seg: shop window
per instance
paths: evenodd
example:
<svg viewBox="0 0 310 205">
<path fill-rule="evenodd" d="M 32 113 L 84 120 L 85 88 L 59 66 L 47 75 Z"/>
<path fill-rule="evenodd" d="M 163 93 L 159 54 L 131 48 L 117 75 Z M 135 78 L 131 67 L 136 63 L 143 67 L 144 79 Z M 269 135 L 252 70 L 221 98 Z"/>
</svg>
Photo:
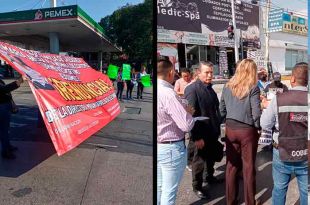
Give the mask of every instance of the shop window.
<svg viewBox="0 0 310 205">
<path fill-rule="evenodd" d="M 200 57 L 200 61 L 207 61 L 207 46 L 199 46 Z"/>
<path fill-rule="evenodd" d="M 194 65 L 199 63 L 199 46 L 197 45 L 186 45 L 186 57 L 187 57 L 186 59 L 187 63 L 186 61 L 186 66 L 187 68 L 191 68 Z"/>
<path fill-rule="evenodd" d="M 289 71 L 293 69 L 294 65 L 299 62 L 307 62 L 307 55 L 306 51 L 302 50 L 293 50 L 287 49 L 285 55 L 285 70 Z"/>
</svg>

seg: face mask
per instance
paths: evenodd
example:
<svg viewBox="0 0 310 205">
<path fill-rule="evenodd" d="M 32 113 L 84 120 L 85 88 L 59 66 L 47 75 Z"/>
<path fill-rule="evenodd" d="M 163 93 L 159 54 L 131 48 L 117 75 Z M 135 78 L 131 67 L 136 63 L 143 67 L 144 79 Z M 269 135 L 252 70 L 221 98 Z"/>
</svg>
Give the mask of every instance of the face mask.
<svg viewBox="0 0 310 205">
<path fill-rule="evenodd" d="M 268 77 L 265 76 L 261 77 L 262 82 L 263 81 L 266 81 L 268 79 L 266 78 Z"/>
<path fill-rule="evenodd" d="M 281 84 L 280 81 L 275 81 L 275 85 L 278 86 Z"/>
</svg>

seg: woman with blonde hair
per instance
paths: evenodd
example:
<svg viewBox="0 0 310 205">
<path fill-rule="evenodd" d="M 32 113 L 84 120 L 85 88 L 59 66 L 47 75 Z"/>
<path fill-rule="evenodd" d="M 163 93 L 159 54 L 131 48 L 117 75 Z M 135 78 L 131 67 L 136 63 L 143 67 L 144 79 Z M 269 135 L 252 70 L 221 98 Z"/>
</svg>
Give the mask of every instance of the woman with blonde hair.
<svg viewBox="0 0 310 205">
<path fill-rule="evenodd" d="M 242 168 L 243 173 L 244 187 L 244 199 L 246 205 L 250 205 L 255 204 L 256 181 L 255 176 L 255 161 L 259 137 L 258 132 L 260 128 L 260 118 L 261 114 L 260 103 L 260 91 L 257 85 L 257 67 L 254 61 L 250 59 L 244 59 L 237 66 L 235 74 L 224 87 L 223 90 L 220 105 L 221 118 L 226 119 L 226 154 L 227 158 L 226 167 L 226 199 L 227 205 L 231 205 L 240 204 L 237 199 L 238 197 L 238 174 Z"/>
</svg>

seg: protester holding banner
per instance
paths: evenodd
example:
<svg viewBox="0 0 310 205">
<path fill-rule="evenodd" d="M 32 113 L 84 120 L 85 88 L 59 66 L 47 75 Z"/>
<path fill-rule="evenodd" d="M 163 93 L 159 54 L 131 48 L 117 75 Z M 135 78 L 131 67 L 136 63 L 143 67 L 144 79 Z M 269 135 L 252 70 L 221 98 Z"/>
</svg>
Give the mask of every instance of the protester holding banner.
<svg viewBox="0 0 310 205">
<path fill-rule="evenodd" d="M 134 86 L 136 83 L 135 73 L 134 75 L 135 70 L 133 69 L 131 69 L 131 80 L 126 80 L 127 91 L 126 92 L 126 99 L 128 100 L 132 100 L 132 93 Z"/>
<path fill-rule="evenodd" d="M 7 85 L 0 78 L 0 138 L 2 147 L 1 152 L 3 158 L 10 159 L 14 159 L 16 158 L 13 152 L 14 151 L 18 149 L 10 144 L 9 135 L 9 129 L 10 125 L 11 113 L 14 112 L 13 107 L 15 104 L 12 98 L 12 96 L 10 92 L 20 87 L 21 83 L 23 83 L 23 79 L 22 77 L 17 80 Z"/>
<path fill-rule="evenodd" d="M 137 75 L 138 88 L 137 89 L 137 99 L 142 99 L 143 89 L 144 87 L 141 81 L 141 77 L 147 74 L 146 72 L 146 68 L 147 67 L 143 66 L 142 67 L 141 73 L 140 71 Z"/>
<path fill-rule="evenodd" d="M 125 83 L 122 77 L 122 68 L 120 68 L 117 76 L 117 93 L 116 95 L 119 100 L 122 101 L 122 96 L 124 87 L 124 83 Z"/>
<path fill-rule="evenodd" d="M 107 74 L 110 79 L 113 83 L 114 86 L 114 82 L 117 78 L 118 77 L 118 73 L 119 67 L 112 64 L 110 64 L 107 69 Z"/>
<path fill-rule="evenodd" d="M 280 93 L 275 96 L 267 106 L 266 110 L 262 115 L 260 123 L 261 123 L 262 129 L 273 130 L 273 151 L 272 172 L 274 184 L 272 194 L 272 204 L 279 205 L 285 204 L 286 200 L 286 195 L 289 183 L 293 174 L 296 176 L 298 184 L 300 196 L 300 205 L 307 205 L 308 191 L 307 193 L 308 179 L 308 148 L 307 144 L 308 134 L 308 100 L 307 96 L 308 74 L 308 63 L 298 63 L 293 68 L 290 81 L 292 89 L 286 92 Z"/>
<path fill-rule="evenodd" d="M 244 59 L 237 66 L 235 75 L 230 79 L 223 89 L 220 105 L 221 118 L 226 119 L 226 155 L 227 159 L 226 172 L 226 201 L 227 205 L 233 205 L 238 204 L 238 197 L 239 183 L 237 175 L 242 168 L 243 172 L 244 188 L 244 196 L 245 204 L 250 205 L 255 205 L 256 183 L 255 162 L 258 144 L 258 129 L 260 129 L 260 118 L 261 114 L 260 105 L 260 91 L 257 85 L 257 67 L 254 61 L 249 59 Z"/>
</svg>

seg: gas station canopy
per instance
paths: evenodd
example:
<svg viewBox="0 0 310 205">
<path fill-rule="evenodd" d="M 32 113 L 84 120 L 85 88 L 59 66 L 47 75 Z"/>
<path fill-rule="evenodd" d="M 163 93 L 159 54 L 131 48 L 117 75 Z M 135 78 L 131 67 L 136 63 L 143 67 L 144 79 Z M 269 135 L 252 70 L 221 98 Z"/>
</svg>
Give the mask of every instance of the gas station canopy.
<svg viewBox="0 0 310 205">
<path fill-rule="evenodd" d="M 50 45 L 56 40 L 60 52 L 66 52 L 70 51 L 81 52 L 120 52 L 120 49 L 113 45 L 104 34 L 104 29 L 87 14 L 77 5 L 68 6 L 42 9 L 30 10 L 4 13 L 0 13 L 0 40 L 6 40 L 16 42 L 23 44 L 27 43 L 27 47 L 35 47 L 39 50 L 49 50 Z"/>
</svg>

